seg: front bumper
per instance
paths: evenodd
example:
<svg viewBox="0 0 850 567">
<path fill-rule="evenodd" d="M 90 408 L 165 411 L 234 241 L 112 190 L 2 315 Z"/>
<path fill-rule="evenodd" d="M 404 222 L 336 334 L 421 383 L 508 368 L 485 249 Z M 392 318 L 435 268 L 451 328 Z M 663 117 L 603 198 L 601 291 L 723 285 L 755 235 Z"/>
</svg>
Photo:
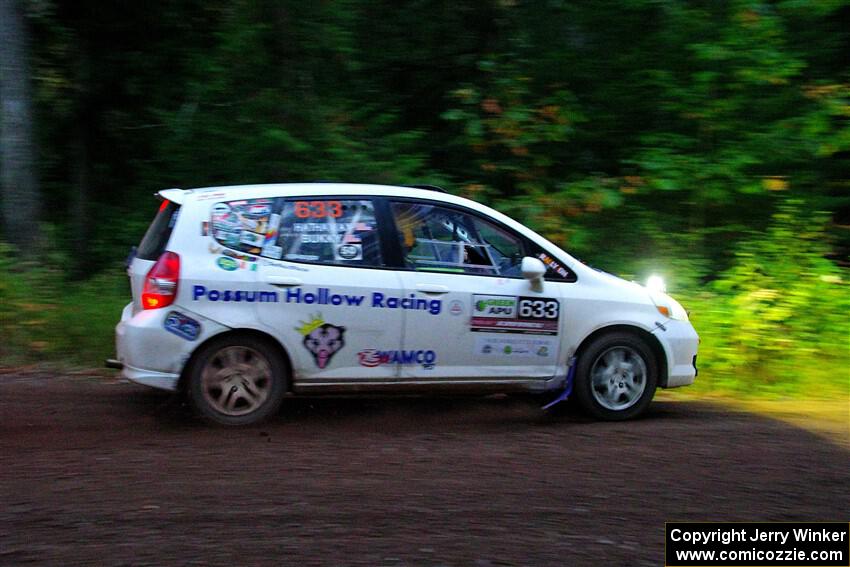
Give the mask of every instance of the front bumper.
<svg viewBox="0 0 850 567">
<path fill-rule="evenodd" d="M 673 388 L 693 384 L 696 377 L 696 370 L 695 363 L 699 342 L 699 337 L 689 321 L 681 321 L 669 319 L 652 332 L 659 340 L 666 354 L 668 372 L 666 384 L 661 385 L 666 388 Z"/>
</svg>

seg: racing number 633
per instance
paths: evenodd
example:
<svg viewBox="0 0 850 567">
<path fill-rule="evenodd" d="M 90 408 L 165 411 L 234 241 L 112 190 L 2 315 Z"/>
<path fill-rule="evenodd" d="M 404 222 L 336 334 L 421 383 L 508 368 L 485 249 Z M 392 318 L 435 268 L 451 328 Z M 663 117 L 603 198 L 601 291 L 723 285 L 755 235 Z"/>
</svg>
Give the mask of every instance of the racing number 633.
<svg viewBox="0 0 850 567">
<path fill-rule="evenodd" d="M 559 315 L 559 301 L 552 299 L 537 299 L 521 298 L 519 302 L 519 315 L 521 318 L 534 319 L 558 319 Z"/>
<path fill-rule="evenodd" d="M 294 213 L 297 218 L 324 218 L 328 216 L 335 218 L 339 218 L 343 213 L 342 207 L 340 201 L 296 201 L 294 207 Z"/>
</svg>

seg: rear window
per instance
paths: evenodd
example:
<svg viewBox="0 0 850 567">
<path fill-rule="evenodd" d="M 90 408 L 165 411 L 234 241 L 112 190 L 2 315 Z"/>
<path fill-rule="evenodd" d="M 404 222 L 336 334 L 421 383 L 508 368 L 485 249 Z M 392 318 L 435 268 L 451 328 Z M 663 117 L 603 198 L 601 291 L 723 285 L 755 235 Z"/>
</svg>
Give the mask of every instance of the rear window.
<svg viewBox="0 0 850 567">
<path fill-rule="evenodd" d="M 163 201 L 163 204 L 144 236 L 138 247 L 136 255 L 138 258 L 146 260 L 156 260 L 164 251 L 178 217 L 180 206 L 172 201 Z"/>
<path fill-rule="evenodd" d="M 307 199 L 251 199 L 216 203 L 211 208 L 210 234 L 222 245 L 246 253 L 290 261 L 365 267 L 382 266 L 382 260 L 375 213 L 371 200 L 320 197 Z"/>
<path fill-rule="evenodd" d="M 382 262 L 376 217 L 372 202 L 367 199 L 319 199 L 315 200 L 290 200 L 285 202 L 281 216 L 280 232 L 277 242 L 277 246 L 264 251 L 287 260 L 314 263 L 367 267 L 381 266 Z"/>
</svg>

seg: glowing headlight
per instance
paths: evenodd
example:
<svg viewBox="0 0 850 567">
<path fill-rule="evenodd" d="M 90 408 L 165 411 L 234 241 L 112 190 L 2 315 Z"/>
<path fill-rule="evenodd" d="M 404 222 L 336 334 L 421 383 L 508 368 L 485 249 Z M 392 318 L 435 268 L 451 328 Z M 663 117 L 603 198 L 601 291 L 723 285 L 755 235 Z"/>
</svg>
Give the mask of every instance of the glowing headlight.
<svg viewBox="0 0 850 567">
<path fill-rule="evenodd" d="M 645 285 L 650 291 L 661 292 L 666 292 L 666 285 L 662 277 L 657 275 L 651 275 L 647 280 Z"/>
</svg>

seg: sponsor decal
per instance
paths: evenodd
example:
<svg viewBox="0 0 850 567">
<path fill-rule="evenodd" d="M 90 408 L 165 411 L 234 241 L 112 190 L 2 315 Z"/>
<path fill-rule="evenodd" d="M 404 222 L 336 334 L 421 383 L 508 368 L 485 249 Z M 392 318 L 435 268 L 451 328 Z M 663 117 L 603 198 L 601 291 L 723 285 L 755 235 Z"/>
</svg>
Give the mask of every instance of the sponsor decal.
<svg viewBox="0 0 850 567">
<path fill-rule="evenodd" d="M 224 289 L 226 290 L 210 289 L 202 285 L 195 285 L 193 288 L 192 297 L 193 301 L 206 300 L 213 302 L 244 302 L 275 303 L 279 302 L 279 296 L 277 291 L 257 291 Z"/>
<path fill-rule="evenodd" d="M 388 296 L 380 292 L 373 292 L 368 302 L 365 295 L 345 294 L 333 293 L 331 289 L 322 287 L 313 292 L 305 292 L 300 288 L 292 288 L 285 291 L 284 298 L 286 303 L 344 306 L 368 306 L 372 308 L 413 310 L 426 311 L 433 315 L 439 315 L 442 310 L 442 300 L 418 298 L 413 292 L 407 297 Z"/>
<path fill-rule="evenodd" d="M 558 325 L 560 313 L 560 303 L 557 299 L 549 298 L 521 297 L 475 294 L 473 298 L 473 313 L 471 321 L 471 331 L 476 332 L 487 332 L 541 334 L 553 335 L 558 333 Z"/>
<path fill-rule="evenodd" d="M 564 278 L 567 278 L 569 274 L 566 269 L 561 266 L 561 264 L 545 253 L 541 252 L 537 256 L 548 268 L 552 269 L 555 273 Z"/>
<path fill-rule="evenodd" d="M 209 222 L 207 221 L 202 221 L 201 226 L 201 235 L 204 236 L 208 236 L 209 234 Z"/>
<path fill-rule="evenodd" d="M 273 200 L 269 199 L 253 199 L 216 203 L 211 208 L 210 230 L 214 238 L 224 245 L 244 252 L 259 253 L 264 245 L 270 232 L 275 232 L 271 225 L 276 215 L 271 215 Z"/>
<path fill-rule="evenodd" d="M 244 262 L 257 262 L 257 257 L 252 255 L 240 253 L 236 251 L 230 250 L 225 249 L 222 254 L 231 258 Z"/>
<path fill-rule="evenodd" d="M 171 311 L 167 316 L 164 322 L 164 328 L 168 331 L 180 337 L 190 341 L 196 340 L 200 333 L 200 323 L 184 314 L 176 311 Z"/>
<path fill-rule="evenodd" d="M 225 218 L 230 214 L 231 210 L 230 206 L 225 203 L 216 203 L 211 209 L 211 213 L 214 220 Z"/>
<path fill-rule="evenodd" d="M 257 271 L 257 257 L 228 249 L 221 250 L 223 256 L 217 259 L 216 264 L 222 269 L 228 271 L 234 271 L 238 269 L 248 269 L 251 271 Z"/>
<path fill-rule="evenodd" d="M 345 346 L 344 337 L 345 327 L 333 325 L 325 322 L 319 313 L 306 322 L 300 321 L 301 325 L 295 329 L 304 336 L 303 344 L 313 357 L 318 368 L 323 369 L 327 366 L 334 355 Z"/>
<path fill-rule="evenodd" d="M 462 315 L 464 311 L 464 307 L 463 303 L 459 300 L 452 300 L 449 304 L 449 311 L 452 315 L 457 316 Z"/>
<path fill-rule="evenodd" d="M 238 269 L 248 269 L 252 271 L 257 271 L 256 257 L 250 256 L 229 250 L 223 250 L 223 255 L 216 260 L 216 263 L 218 267 L 226 271 L 234 271 Z"/>
<path fill-rule="evenodd" d="M 226 271 L 234 271 L 238 269 L 238 263 L 232 258 L 225 256 L 221 256 L 215 261 L 218 267 Z"/>
<path fill-rule="evenodd" d="M 281 246 L 273 245 L 266 245 L 263 250 L 262 253 L 270 258 L 279 259 L 283 256 L 283 249 Z"/>
<path fill-rule="evenodd" d="M 266 204 L 252 204 L 247 206 L 243 214 L 246 216 L 254 218 L 264 217 L 271 214 L 271 209 L 270 205 Z"/>
<path fill-rule="evenodd" d="M 208 191 L 202 193 L 198 195 L 197 200 L 200 201 L 216 199 L 222 198 L 225 196 L 225 192 L 215 191 Z"/>
<path fill-rule="evenodd" d="M 224 231 L 216 230 L 214 233 L 214 237 L 218 240 L 222 242 L 227 246 L 232 247 L 240 247 L 240 237 L 241 231 L 228 232 Z"/>
<path fill-rule="evenodd" d="M 436 353 L 432 350 L 389 350 L 365 349 L 357 353 L 360 365 L 367 367 L 375 367 L 385 364 L 408 365 L 420 365 L 426 369 L 433 369 L 436 363 Z"/>
<path fill-rule="evenodd" d="M 266 266 L 285 269 L 303 272 L 309 272 L 309 269 L 299 265 L 291 264 L 286 263 L 282 261 L 273 260 L 269 259 L 261 259 L 260 262 L 261 265 Z"/>
<path fill-rule="evenodd" d="M 287 253 L 284 258 L 288 260 L 301 261 L 316 261 L 320 259 L 318 255 L 307 254 Z"/>
<path fill-rule="evenodd" d="M 337 254 L 341 260 L 362 260 L 362 245 L 358 244 L 343 244 L 337 247 Z"/>
<path fill-rule="evenodd" d="M 517 298 L 512 296 L 488 295 L 475 295 L 473 305 L 473 316 L 480 317 L 507 318 L 514 318 L 517 306 Z"/>
<path fill-rule="evenodd" d="M 281 220 L 281 216 L 278 214 L 272 214 L 269 220 L 267 233 L 266 233 L 262 250 L 262 254 L 273 258 L 281 258 L 284 249 L 276 244 L 279 237 L 279 227 Z"/>
<path fill-rule="evenodd" d="M 264 237 L 263 235 L 248 231 L 244 231 L 241 233 L 240 242 L 246 244 L 252 247 L 256 247 L 261 246 L 264 242 Z"/>
<path fill-rule="evenodd" d="M 514 358 L 527 358 L 550 359 L 557 350 L 557 339 L 549 337 L 529 337 L 501 336 L 499 337 L 478 337 L 475 342 L 475 354 Z"/>
</svg>

